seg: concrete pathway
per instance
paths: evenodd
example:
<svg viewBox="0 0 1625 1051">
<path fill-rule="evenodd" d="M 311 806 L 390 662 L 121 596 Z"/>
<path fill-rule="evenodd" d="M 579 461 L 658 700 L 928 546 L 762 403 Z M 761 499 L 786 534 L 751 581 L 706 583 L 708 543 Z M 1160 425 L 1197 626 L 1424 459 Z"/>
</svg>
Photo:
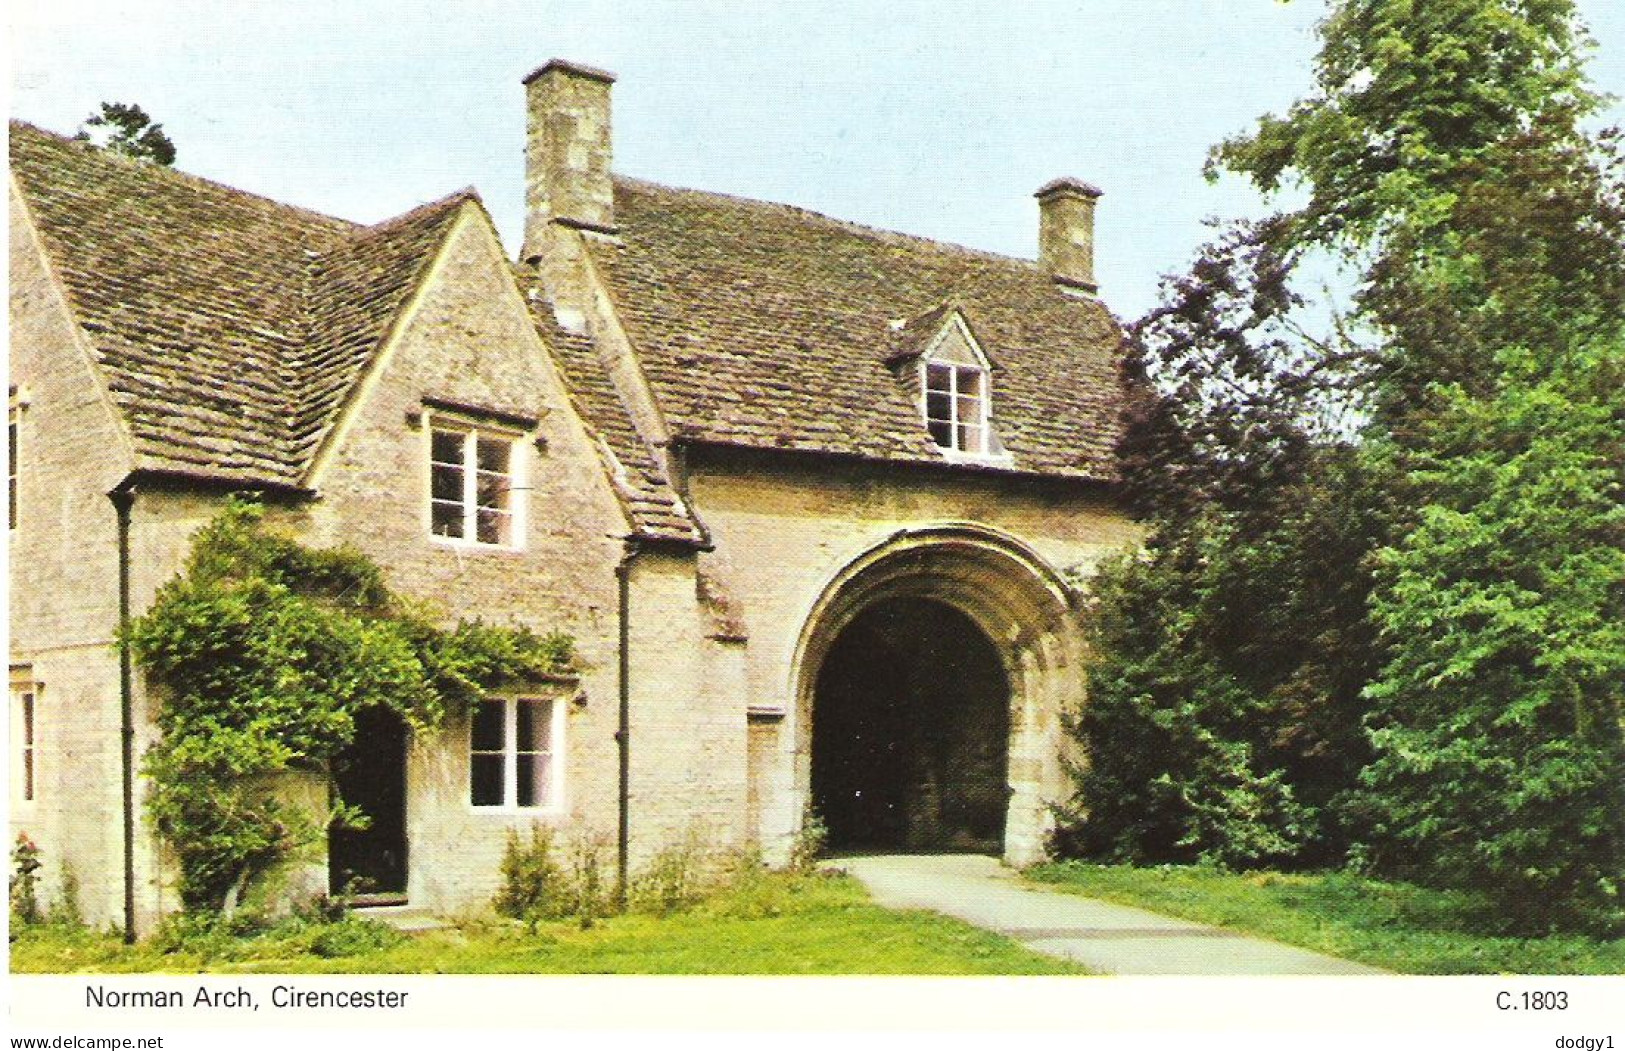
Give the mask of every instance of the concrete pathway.
<svg viewBox="0 0 1625 1051">
<path fill-rule="evenodd" d="M 1371 967 L 1258 938 L 1087 897 L 1029 887 L 995 858 L 977 855 L 844 857 L 827 863 L 858 878 L 881 906 L 934 910 L 1011 938 L 1036 951 L 1073 960 L 1095 972 L 1120 975 L 1346 975 L 1387 973 Z"/>
</svg>

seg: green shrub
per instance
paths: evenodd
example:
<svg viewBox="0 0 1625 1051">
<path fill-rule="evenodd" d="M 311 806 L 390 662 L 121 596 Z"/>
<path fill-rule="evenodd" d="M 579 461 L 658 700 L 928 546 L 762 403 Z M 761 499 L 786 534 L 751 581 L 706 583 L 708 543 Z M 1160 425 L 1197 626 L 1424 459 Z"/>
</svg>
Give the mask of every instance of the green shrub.
<svg viewBox="0 0 1625 1051">
<path fill-rule="evenodd" d="M 319 840 L 326 828 L 279 802 L 276 775 L 292 769 L 320 772 L 354 739 L 356 713 L 378 706 L 396 711 L 419 729 L 436 725 L 453 709 L 474 702 L 488 689 L 532 679 L 567 668 L 571 650 L 567 638 L 469 621 L 445 631 L 390 592 L 377 565 L 354 549 L 312 550 L 263 527 L 260 506 L 235 498 L 218 517 L 197 533 L 183 574 L 163 585 L 150 611 L 132 623 L 126 636 L 135 656 L 164 698 L 158 721 L 163 736 L 147 755 L 144 769 L 152 784 L 150 814 L 158 831 L 177 850 L 182 901 L 189 908 L 217 908 L 302 846 Z"/>
<path fill-rule="evenodd" d="M 10 911 L 14 923 L 23 924 L 39 923 L 41 916 L 38 895 L 38 873 L 43 864 L 40 859 L 41 850 L 25 832 L 19 834 L 11 854 L 12 872 L 9 882 Z"/>
<path fill-rule="evenodd" d="M 388 949 L 404 941 L 404 935 L 385 924 L 352 916 L 320 926 L 309 944 L 309 951 L 318 957 L 327 958 L 354 956 Z"/>
<path fill-rule="evenodd" d="M 516 831 L 509 829 L 500 868 L 502 884 L 493 901 L 493 908 L 500 915 L 525 921 L 533 927 L 538 920 L 562 915 L 568 909 L 570 896 L 564 871 L 553 857 L 553 831 L 549 828 L 533 823 L 527 841 L 523 841 Z"/>
</svg>

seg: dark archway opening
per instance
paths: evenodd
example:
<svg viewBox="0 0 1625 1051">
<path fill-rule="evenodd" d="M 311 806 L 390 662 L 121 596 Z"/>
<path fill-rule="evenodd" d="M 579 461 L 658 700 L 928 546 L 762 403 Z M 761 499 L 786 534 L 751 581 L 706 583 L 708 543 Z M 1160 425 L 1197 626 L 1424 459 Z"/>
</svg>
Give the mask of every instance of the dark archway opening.
<svg viewBox="0 0 1625 1051">
<path fill-rule="evenodd" d="M 365 827 L 333 827 L 329 834 L 329 880 L 331 893 L 356 895 L 361 902 L 380 904 L 389 899 L 403 899 L 407 888 L 406 769 L 408 729 L 400 714 L 378 706 L 356 713 L 354 741 L 333 762 L 334 786 L 338 798 L 365 814 Z"/>
<path fill-rule="evenodd" d="M 970 617 L 943 602 L 920 598 L 894 598 L 871 605 L 844 628 L 831 645 L 817 673 L 812 718 L 812 791 L 814 804 L 828 828 L 830 849 L 840 851 L 1002 852 L 1008 799 L 1009 682 L 994 644 Z"/>
</svg>

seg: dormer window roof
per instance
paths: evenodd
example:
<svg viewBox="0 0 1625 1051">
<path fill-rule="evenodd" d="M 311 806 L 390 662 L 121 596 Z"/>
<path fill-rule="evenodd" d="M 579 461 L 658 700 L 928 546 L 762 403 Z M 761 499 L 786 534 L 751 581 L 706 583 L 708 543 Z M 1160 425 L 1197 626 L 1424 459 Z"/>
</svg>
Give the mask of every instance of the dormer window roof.
<svg viewBox="0 0 1625 1051">
<path fill-rule="evenodd" d="M 900 365 L 912 362 L 918 377 L 922 418 L 932 442 L 950 459 L 1009 461 L 995 429 L 992 408 L 993 364 L 979 343 L 963 311 L 951 302 L 915 319 L 895 324 L 895 351 L 890 361 Z"/>
</svg>

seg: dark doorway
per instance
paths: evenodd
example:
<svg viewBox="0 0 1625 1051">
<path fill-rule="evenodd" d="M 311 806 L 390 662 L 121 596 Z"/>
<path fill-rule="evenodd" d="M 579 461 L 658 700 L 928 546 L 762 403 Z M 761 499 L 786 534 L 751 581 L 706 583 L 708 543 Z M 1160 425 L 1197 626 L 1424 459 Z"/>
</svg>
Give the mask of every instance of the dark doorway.
<svg viewBox="0 0 1625 1051">
<path fill-rule="evenodd" d="M 333 762 L 336 794 L 343 802 L 359 808 L 368 818 L 366 828 L 333 827 L 329 835 L 329 874 L 331 894 L 355 894 L 364 899 L 403 898 L 407 887 L 406 780 L 407 725 L 397 713 L 381 708 L 369 708 L 357 714 L 355 741 Z"/>
<path fill-rule="evenodd" d="M 1002 852 L 1008 795 L 1009 684 L 994 644 L 968 616 L 942 602 L 901 597 L 877 603 L 855 618 L 836 638 L 818 672 L 813 712 L 812 785 L 814 803 L 828 828 L 830 849 L 841 851 Z"/>
</svg>

